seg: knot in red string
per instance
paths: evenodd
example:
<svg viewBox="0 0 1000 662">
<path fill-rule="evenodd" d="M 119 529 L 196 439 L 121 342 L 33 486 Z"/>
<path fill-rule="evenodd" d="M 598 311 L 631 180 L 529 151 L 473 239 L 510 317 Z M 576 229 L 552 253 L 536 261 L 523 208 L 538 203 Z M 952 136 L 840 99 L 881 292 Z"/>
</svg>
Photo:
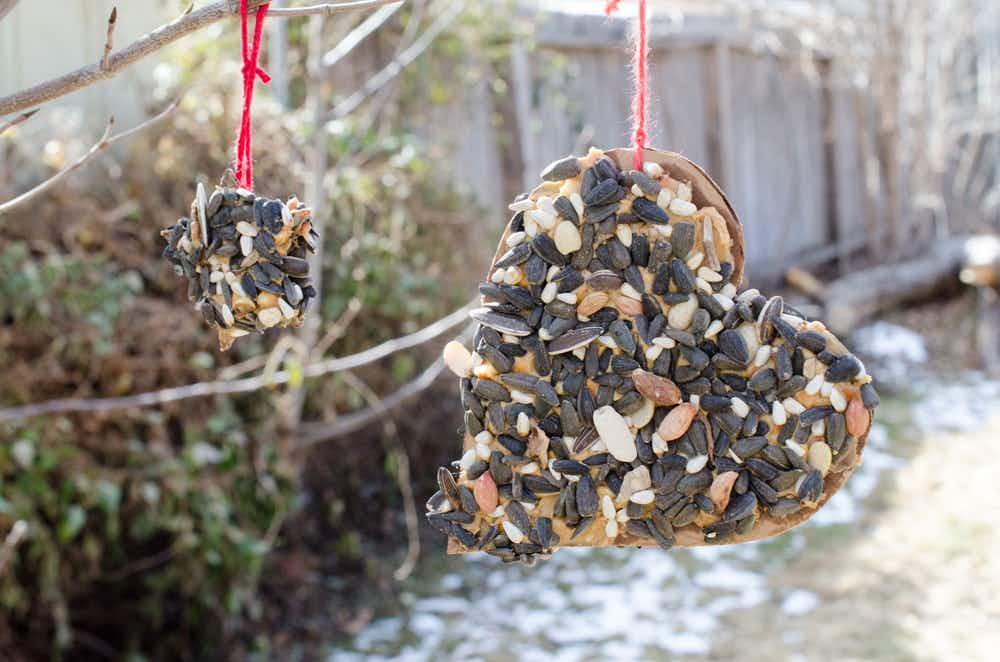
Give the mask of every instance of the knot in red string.
<svg viewBox="0 0 1000 662">
<path fill-rule="evenodd" d="M 243 63 L 241 69 L 243 81 L 243 102 L 235 165 L 235 175 L 239 185 L 249 190 L 253 190 L 252 155 L 252 131 L 251 110 L 255 84 L 257 77 L 265 84 L 271 80 L 269 74 L 258 65 L 262 35 L 263 23 L 270 3 L 265 3 L 257 8 L 252 41 L 248 40 L 248 0 L 241 0 L 240 6 L 241 26 L 241 47 Z"/>
<path fill-rule="evenodd" d="M 638 12 L 633 58 L 633 67 L 634 89 L 632 109 L 633 140 L 635 169 L 641 169 L 643 162 L 643 154 L 648 137 L 646 127 L 647 120 L 646 115 L 648 80 L 648 54 L 646 0 L 637 0 Z M 605 7 L 605 14 L 610 15 L 619 9 L 621 0 L 606 0 Z"/>
</svg>

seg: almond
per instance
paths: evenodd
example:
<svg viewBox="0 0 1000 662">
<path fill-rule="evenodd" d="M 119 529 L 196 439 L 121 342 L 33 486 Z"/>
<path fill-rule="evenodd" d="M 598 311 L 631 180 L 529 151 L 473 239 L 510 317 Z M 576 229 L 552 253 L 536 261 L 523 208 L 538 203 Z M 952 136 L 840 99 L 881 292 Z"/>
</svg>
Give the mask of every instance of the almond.
<svg viewBox="0 0 1000 662">
<path fill-rule="evenodd" d="M 614 304 L 625 316 L 633 317 L 642 314 L 642 306 L 640 302 L 623 294 L 617 294 L 614 300 Z"/>
<path fill-rule="evenodd" d="M 694 404 L 688 403 L 681 403 L 671 409 L 658 428 L 658 433 L 664 441 L 671 441 L 680 438 L 688 429 L 697 413 L 698 409 Z"/>
<path fill-rule="evenodd" d="M 588 317 L 605 306 L 608 302 L 609 298 L 607 294 L 603 292 L 595 291 L 586 295 L 578 305 L 577 310 L 578 315 L 582 315 Z"/>
<path fill-rule="evenodd" d="M 846 427 L 849 434 L 858 437 L 864 435 L 868 430 L 870 423 L 870 414 L 859 398 L 852 398 L 848 404 L 845 414 L 846 420 Z"/>
<path fill-rule="evenodd" d="M 485 472 L 475 481 L 474 488 L 474 497 L 481 510 L 485 513 L 489 513 L 496 509 L 499 501 L 498 490 L 496 485 L 489 472 Z"/>
<path fill-rule="evenodd" d="M 727 471 L 718 474 L 714 479 L 709 489 L 709 495 L 714 505 L 717 513 L 723 512 L 727 506 L 730 498 L 732 488 L 739 475 L 736 471 Z"/>
<path fill-rule="evenodd" d="M 658 405 L 674 405 L 681 402 L 682 396 L 678 387 L 671 380 L 640 369 L 632 373 L 632 378 L 637 391 L 646 398 Z"/>
</svg>

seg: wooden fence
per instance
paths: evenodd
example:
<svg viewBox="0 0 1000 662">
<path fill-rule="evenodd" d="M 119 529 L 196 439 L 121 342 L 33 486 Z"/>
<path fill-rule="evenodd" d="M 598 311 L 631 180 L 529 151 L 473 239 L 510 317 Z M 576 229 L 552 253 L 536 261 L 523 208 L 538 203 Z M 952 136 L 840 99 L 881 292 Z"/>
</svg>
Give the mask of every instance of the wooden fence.
<svg viewBox="0 0 1000 662">
<path fill-rule="evenodd" d="M 726 191 L 746 227 L 748 273 L 753 279 L 773 279 L 791 264 L 810 264 L 850 254 L 871 241 L 872 196 L 865 186 L 857 122 L 858 92 L 837 82 L 832 61 L 813 52 L 770 51 L 751 33 L 713 20 L 702 23 L 690 17 L 682 29 L 655 21 L 651 29 L 651 145 L 680 152 L 706 167 Z M 608 147 L 628 145 L 631 86 L 628 71 L 626 23 L 597 16 L 551 14 L 539 21 L 532 43 L 515 45 L 512 63 L 513 99 L 516 110 L 516 141 L 481 123 L 455 138 L 455 122 L 437 122 L 428 131 L 458 147 L 457 166 L 461 171 L 501 171 L 499 141 L 519 145 L 525 190 L 537 184 L 537 175 L 548 162 L 568 153 L 582 153 L 590 145 Z M 505 210 L 502 178 L 495 177 L 479 190 L 480 201 L 491 209 Z M 489 117 L 482 93 L 472 90 L 463 101 L 464 118 Z"/>
</svg>

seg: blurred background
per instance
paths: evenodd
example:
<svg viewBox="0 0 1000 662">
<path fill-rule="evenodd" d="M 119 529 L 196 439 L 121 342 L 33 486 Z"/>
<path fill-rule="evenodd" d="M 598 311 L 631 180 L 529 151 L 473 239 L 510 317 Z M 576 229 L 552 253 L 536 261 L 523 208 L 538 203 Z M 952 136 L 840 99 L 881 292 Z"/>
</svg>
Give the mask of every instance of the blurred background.
<svg viewBox="0 0 1000 662">
<path fill-rule="evenodd" d="M 160 231 L 186 212 L 197 182 L 215 183 L 231 160 L 240 107 L 239 23 L 233 16 L 210 23 L 104 81 L 47 103 L 32 118 L 0 117 L 0 280 L 0 657 L 5 660 L 619 660 L 886 660 L 993 660 L 1000 645 L 998 440 L 1000 436 L 1000 238 L 1000 7 L 990 0 L 651 1 L 651 145 L 681 152 L 706 167 L 725 189 L 745 224 L 749 285 L 784 295 L 846 337 L 875 377 L 883 398 L 861 468 L 827 507 L 807 524 L 768 542 L 690 550 L 563 550 L 536 568 L 505 567 L 492 557 L 449 557 L 421 516 L 436 468 L 458 456 L 461 418 L 455 379 L 441 370 L 440 348 L 465 328 L 465 313 L 507 218 L 506 202 L 535 184 L 542 166 L 564 154 L 628 144 L 630 91 L 627 43 L 634 2 L 606 19 L 601 0 L 495 2 L 409 0 L 360 11 L 267 19 L 262 63 L 274 80 L 258 87 L 254 111 L 256 192 L 279 198 L 295 193 L 312 206 L 323 242 L 312 269 L 322 274 L 321 301 L 302 330 L 245 338 L 224 355 L 185 297 L 185 287 L 162 258 Z M 0 0 L 0 98 L 100 59 L 112 0 L 11 1 Z M 116 50 L 184 13 L 186 1 L 130 0 L 117 6 Z M 142 126 L 24 205 L 3 205 L 80 159 L 98 140 L 111 114 L 117 131 Z M 232 14 L 236 3 L 196 1 Z M 306 1 L 284 0 L 272 8 L 305 7 Z M 180 97 L 176 110 L 142 125 Z"/>
</svg>

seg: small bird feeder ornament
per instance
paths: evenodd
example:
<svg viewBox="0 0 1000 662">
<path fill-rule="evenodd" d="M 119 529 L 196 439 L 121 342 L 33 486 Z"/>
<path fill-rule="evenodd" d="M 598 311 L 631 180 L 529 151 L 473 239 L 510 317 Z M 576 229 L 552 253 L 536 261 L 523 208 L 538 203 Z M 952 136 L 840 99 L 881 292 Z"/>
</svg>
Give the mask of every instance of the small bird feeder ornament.
<svg viewBox="0 0 1000 662">
<path fill-rule="evenodd" d="M 264 21 L 269 4 L 261 5 L 257 10 L 252 42 L 248 43 L 248 0 L 241 0 L 243 70 L 243 110 L 237 147 L 234 181 L 219 187 L 209 196 L 199 182 L 189 215 L 161 233 L 168 243 L 162 254 L 173 264 L 178 274 L 188 278 L 188 296 L 209 325 L 217 328 L 220 346 L 224 352 L 241 336 L 271 328 L 299 326 L 310 302 L 317 294 L 309 276 L 308 252 L 315 250 L 319 236 L 312 226 L 310 209 L 292 196 L 285 202 L 256 195 L 253 191 L 251 109 L 255 79 L 259 77 L 266 83 L 270 77 L 257 65 Z"/>
<path fill-rule="evenodd" d="M 810 518 L 843 484 L 860 461 L 878 396 L 861 362 L 820 322 L 755 289 L 739 290 L 744 266 L 743 227 L 725 195 L 703 169 L 678 154 L 645 148 L 645 1 L 639 0 L 634 145 L 627 149 L 598 150 L 554 162 L 541 173 L 541 184 L 509 205 L 514 214 L 502 236 L 486 280 L 479 285 L 483 306 L 470 314 L 478 324 L 472 353 L 454 340 L 445 347 L 444 361 L 459 377 L 465 429 L 461 458 L 436 473 L 439 489 L 427 502 L 427 520 L 449 538 L 448 552 L 484 551 L 507 561 L 535 562 L 562 546 L 689 546 L 746 542 L 776 535 Z"/>
</svg>

